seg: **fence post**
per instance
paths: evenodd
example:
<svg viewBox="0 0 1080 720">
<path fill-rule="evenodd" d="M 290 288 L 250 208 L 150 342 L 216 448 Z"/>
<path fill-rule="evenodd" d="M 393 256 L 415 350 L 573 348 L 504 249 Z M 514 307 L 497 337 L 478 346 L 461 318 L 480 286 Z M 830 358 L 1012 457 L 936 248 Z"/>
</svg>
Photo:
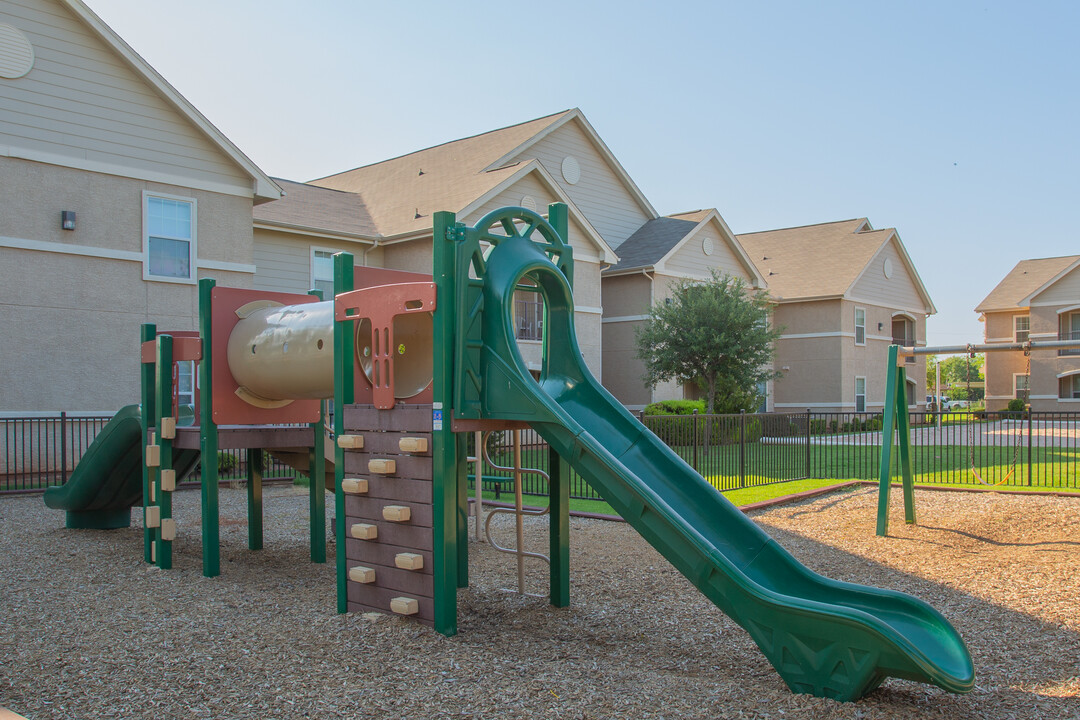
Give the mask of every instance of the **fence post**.
<svg viewBox="0 0 1080 720">
<path fill-rule="evenodd" d="M 811 452 L 810 448 L 812 435 L 811 428 L 811 409 L 807 407 L 806 414 L 807 419 L 806 426 L 806 449 L 805 453 L 806 469 L 805 479 L 811 478 Z"/>
<path fill-rule="evenodd" d="M 693 468 L 697 472 L 699 468 L 698 443 L 699 436 L 698 431 L 698 411 L 693 409 L 692 424 Z"/>
<path fill-rule="evenodd" d="M 60 410 L 60 485 L 65 485 L 67 482 L 67 412 Z M 1030 456 L 1030 451 L 1027 455 Z"/>
<path fill-rule="evenodd" d="M 1030 488 L 1032 484 L 1032 412 L 1029 405 L 1027 415 L 1028 424 L 1027 441 L 1027 484 Z"/>
<path fill-rule="evenodd" d="M 745 421 L 746 417 L 745 409 L 741 409 L 740 414 L 739 467 L 739 484 L 740 488 L 745 488 L 745 445 L 746 425 Z"/>
</svg>

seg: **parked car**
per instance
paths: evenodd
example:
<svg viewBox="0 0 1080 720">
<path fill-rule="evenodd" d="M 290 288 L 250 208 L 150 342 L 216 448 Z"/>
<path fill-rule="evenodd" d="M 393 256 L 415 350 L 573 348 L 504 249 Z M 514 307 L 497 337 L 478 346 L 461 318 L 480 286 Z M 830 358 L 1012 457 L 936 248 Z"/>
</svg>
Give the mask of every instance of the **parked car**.
<svg viewBox="0 0 1080 720">
<path fill-rule="evenodd" d="M 931 394 L 926 396 L 926 404 L 929 411 L 936 412 L 950 402 L 950 398 L 947 396 L 942 396 L 937 400 L 935 400 L 935 396 Z"/>
<path fill-rule="evenodd" d="M 961 410 L 965 410 L 970 408 L 970 402 L 966 400 L 951 400 L 947 398 L 943 398 L 942 409 L 945 412 L 949 412 Z"/>
</svg>

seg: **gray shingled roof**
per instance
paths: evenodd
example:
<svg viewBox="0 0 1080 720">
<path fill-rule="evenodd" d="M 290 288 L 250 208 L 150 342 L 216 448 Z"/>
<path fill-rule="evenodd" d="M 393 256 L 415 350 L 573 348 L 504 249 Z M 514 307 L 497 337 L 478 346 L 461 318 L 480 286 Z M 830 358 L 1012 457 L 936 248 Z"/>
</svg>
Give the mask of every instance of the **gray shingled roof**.
<svg viewBox="0 0 1080 720">
<path fill-rule="evenodd" d="M 377 229 L 360 194 L 324 188 L 297 182 L 274 178 L 275 182 L 287 193 L 283 198 L 274 202 L 258 205 L 253 208 L 253 217 L 256 223 L 261 222 L 356 236 L 377 237 Z"/>
<path fill-rule="evenodd" d="M 654 266 L 699 224 L 697 222 L 669 217 L 660 217 L 648 221 L 616 249 L 620 262 L 604 271 L 609 273 L 632 268 L 645 268 Z"/>
</svg>

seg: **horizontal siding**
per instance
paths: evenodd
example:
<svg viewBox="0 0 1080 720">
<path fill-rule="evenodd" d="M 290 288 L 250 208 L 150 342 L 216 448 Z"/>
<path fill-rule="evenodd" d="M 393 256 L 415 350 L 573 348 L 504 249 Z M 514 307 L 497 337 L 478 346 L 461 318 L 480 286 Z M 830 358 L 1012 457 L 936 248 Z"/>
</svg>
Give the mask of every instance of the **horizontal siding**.
<svg viewBox="0 0 1080 720">
<path fill-rule="evenodd" d="M 902 309 L 920 309 L 925 307 L 925 302 L 921 299 L 915 283 L 899 253 L 893 240 L 880 250 L 870 262 L 865 272 L 853 288 L 850 295 L 857 300 L 871 300 L 880 305 Z M 887 257 L 892 263 L 892 278 L 886 278 L 883 271 L 884 262 Z"/>
<path fill-rule="evenodd" d="M 521 158 L 537 158 L 558 183 L 609 245 L 616 248 L 650 218 L 589 139 L 576 121 L 571 121 L 523 152 Z M 581 168 L 581 180 L 572 186 L 564 181 L 561 169 L 563 159 L 569 155 L 575 156 Z"/>
<path fill-rule="evenodd" d="M 257 230 L 254 241 L 254 254 L 256 270 L 252 286 L 257 290 L 298 293 L 306 293 L 310 288 L 310 242 L 304 241 L 288 240 L 286 235 L 278 238 Z"/>
<path fill-rule="evenodd" d="M 36 58 L 34 67 L 26 77 L 0 83 L 0 144 L 16 150 L 45 153 L 78 161 L 93 161 L 116 168 L 166 173 L 202 182 L 250 191 L 251 179 L 235 163 L 164 99 L 115 52 L 58 3 L 47 0 L 6 1 L 0 10 L 0 21 L 21 29 L 33 44 Z"/>
<path fill-rule="evenodd" d="M 675 273 L 684 273 L 697 276 L 707 276 L 710 269 L 717 269 L 729 275 L 741 278 L 752 283 L 752 279 L 745 268 L 731 248 L 729 243 L 716 228 L 712 222 L 694 235 L 670 258 L 665 263 L 665 271 Z M 711 255 L 705 255 L 701 244 L 707 238 L 712 240 L 713 250 Z"/>
<path fill-rule="evenodd" d="M 1080 268 L 1077 268 L 1060 279 L 1044 292 L 1033 298 L 1033 303 L 1050 303 L 1068 306 L 1080 304 Z"/>
</svg>

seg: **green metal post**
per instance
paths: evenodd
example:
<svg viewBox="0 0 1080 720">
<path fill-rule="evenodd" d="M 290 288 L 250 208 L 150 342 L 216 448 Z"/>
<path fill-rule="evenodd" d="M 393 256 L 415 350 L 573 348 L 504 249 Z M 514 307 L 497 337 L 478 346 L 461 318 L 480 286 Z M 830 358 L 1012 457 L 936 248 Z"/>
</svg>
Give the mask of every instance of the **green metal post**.
<svg viewBox="0 0 1080 720">
<path fill-rule="evenodd" d="M 212 353 L 211 316 L 212 291 L 216 284 L 213 279 L 205 278 L 199 282 L 199 328 L 201 340 L 201 359 L 199 365 L 198 379 L 200 406 L 202 552 L 203 574 L 206 578 L 220 575 L 220 551 L 218 473 L 218 437 L 216 424 L 213 419 L 212 408 L 213 389 L 211 357 Z"/>
<path fill-rule="evenodd" d="M 160 511 L 160 523 L 154 534 L 157 545 L 156 559 L 158 567 L 169 570 L 172 566 L 172 541 L 162 539 L 162 524 L 171 519 L 171 492 L 163 492 L 160 482 L 162 471 L 173 470 L 172 451 L 172 440 L 162 437 L 162 419 L 173 417 L 173 378 L 172 374 L 173 362 L 173 337 L 168 335 L 161 335 L 156 338 L 156 404 L 155 425 L 159 450 L 160 464 L 154 478 L 154 491 Z"/>
<path fill-rule="evenodd" d="M 156 416 L 154 396 L 156 363 L 150 363 L 142 362 L 140 371 L 141 385 L 141 442 L 144 447 L 147 443 L 152 419 Z M 151 506 L 150 495 L 151 483 L 155 481 L 154 474 L 146 464 L 144 456 L 142 467 L 144 522 L 144 560 L 148 563 L 154 562 L 152 551 L 154 536 L 154 529 L 146 526 L 146 516 L 147 508 Z M 142 343 L 153 341 L 156 337 L 156 325 L 147 323 L 141 326 L 140 341 L 140 352 Z"/>
<path fill-rule="evenodd" d="M 895 401 L 899 455 L 902 474 L 902 481 L 905 511 L 905 522 L 913 525 L 916 521 L 914 497 L 913 475 L 910 448 L 910 428 L 906 389 L 906 369 L 900 365 L 897 369 L 897 375 L 895 391 Z"/>
<path fill-rule="evenodd" d="M 897 364 L 898 354 L 898 345 L 890 345 L 888 353 L 888 363 L 882 433 L 879 472 L 879 496 L 876 535 L 884 537 L 888 535 L 889 510 L 889 498 L 891 486 L 891 471 L 892 449 L 896 412 L 896 393 L 898 370 Z"/>
<path fill-rule="evenodd" d="M 558 234 L 565 244 L 569 247 L 568 224 L 568 220 L 569 216 L 568 205 L 564 203 L 551 203 L 548 208 L 548 220 L 552 227 Z M 574 271 L 572 262 L 563 262 L 564 274 L 571 289 L 574 287 Z"/>
<path fill-rule="evenodd" d="M 455 313 L 455 253 L 460 230 L 453 212 L 435 212 L 433 220 L 433 275 L 437 288 L 433 344 L 434 361 L 433 372 L 434 401 L 433 408 L 433 532 L 434 626 L 436 631 L 449 636 L 457 633 L 457 597 L 459 562 L 459 500 L 460 445 L 453 434 L 450 417 L 453 407 L 453 348 Z"/>
<path fill-rule="evenodd" d="M 333 426 L 335 437 L 340 437 L 344 432 L 344 406 L 355 401 L 353 358 L 354 349 L 352 321 L 334 321 L 334 417 Z M 344 449 L 335 443 L 335 538 L 337 594 L 337 608 L 339 613 L 346 613 L 348 608 L 347 587 L 347 572 L 345 522 L 345 500 L 342 485 L 344 477 Z M 354 262 L 352 254 L 343 252 L 334 254 L 334 296 L 354 290 Z"/>
<path fill-rule="evenodd" d="M 248 448 L 246 452 L 247 506 L 248 514 L 248 544 L 250 550 L 261 550 L 263 546 L 263 452 L 261 448 Z"/>
<path fill-rule="evenodd" d="M 312 424 L 313 443 L 309 457 L 309 515 L 310 537 L 310 558 L 313 563 L 326 563 L 325 472 L 325 401 L 320 401 L 320 414 L 318 420 Z M 308 292 L 319 300 L 323 300 L 323 294 L 321 290 L 314 289 Z"/>
<path fill-rule="evenodd" d="M 569 498 L 570 470 L 569 466 L 554 449 L 549 446 L 548 462 L 549 474 L 549 546 L 550 568 L 550 603 L 556 607 L 568 607 L 570 600 L 569 577 Z"/>
</svg>

